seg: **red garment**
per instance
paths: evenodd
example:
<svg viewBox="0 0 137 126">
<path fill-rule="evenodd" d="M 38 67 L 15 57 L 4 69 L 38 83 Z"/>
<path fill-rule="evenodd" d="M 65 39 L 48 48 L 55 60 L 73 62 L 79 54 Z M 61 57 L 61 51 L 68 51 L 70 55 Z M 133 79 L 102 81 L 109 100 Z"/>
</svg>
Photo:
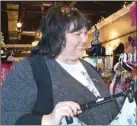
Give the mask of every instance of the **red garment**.
<svg viewBox="0 0 137 126">
<path fill-rule="evenodd" d="M 2 63 L 1 66 L 0 71 L 1 75 L 0 80 L 0 84 L 2 84 L 2 83 L 6 78 L 7 74 L 11 71 L 13 67 L 13 63 L 7 64 L 9 63 Z"/>
<path fill-rule="evenodd" d="M 135 1 L 133 6 L 130 8 L 130 12 L 132 20 L 132 26 L 137 26 L 137 1 Z"/>
</svg>

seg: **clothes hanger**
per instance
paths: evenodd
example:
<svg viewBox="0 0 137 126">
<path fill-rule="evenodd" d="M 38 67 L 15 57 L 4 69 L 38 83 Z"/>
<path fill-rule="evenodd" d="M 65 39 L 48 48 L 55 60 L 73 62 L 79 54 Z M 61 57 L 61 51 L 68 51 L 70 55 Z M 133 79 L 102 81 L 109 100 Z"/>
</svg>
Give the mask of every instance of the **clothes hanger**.
<svg viewBox="0 0 137 126">
<path fill-rule="evenodd" d="M 114 66 L 114 69 L 115 73 L 118 73 L 121 74 L 119 73 L 125 69 L 130 72 L 133 70 L 133 66 L 132 68 L 131 66 L 127 64 L 127 54 L 123 53 L 125 54 L 121 53 L 119 57 L 119 62 L 115 64 L 117 65 Z M 122 68 L 123 68 L 123 69 L 122 70 Z"/>
<path fill-rule="evenodd" d="M 124 67 L 123 68 L 130 72 L 134 69 L 133 68 L 127 64 L 127 54 L 126 53 L 122 53 L 121 55 L 120 53 L 119 61 L 120 65 Z"/>
<path fill-rule="evenodd" d="M 128 54 L 128 61 L 131 62 L 132 62 L 132 56 L 133 58 L 132 53 L 128 53 L 127 56 Z"/>
<path fill-rule="evenodd" d="M 117 75 L 120 75 L 120 72 L 124 70 L 123 65 L 123 61 L 124 57 L 122 53 L 119 55 L 119 57 L 118 62 L 115 64 L 113 68 L 115 73 L 117 73 Z"/>
<path fill-rule="evenodd" d="M 128 97 L 129 102 L 132 103 L 134 99 L 133 91 L 129 88 L 130 89 L 128 89 L 116 94 L 108 96 L 109 97 L 103 97 L 105 98 L 98 97 L 96 101 L 93 101 L 85 103 L 80 105 L 81 107 L 81 109 L 82 111 L 90 108 L 93 107 L 106 103 L 114 100 L 119 97 L 123 96 Z"/>
<path fill-rule="evenodd" d="M 136 63 L 128 62 L 126 63 L 134 69 L 137 69 L 137 64 Z"/>
<path fill-rule="evenodd" d="M 124 56 L 122 52 L 119 57 L 119 61 L 120 65 L 123 65 L 123 62 Z"/>
<path fill-rule="evenodd" d="M 123 60 L 120 62 L 122 62 L 122 66 L 127 70 L 130 72 L 133 70 L 133 66 L 132 68 L 131 66 L 127 64 L 127 57 L 128 57 L 126 53 L 124 53 L 123 56 Z"/>
<path fill-rule="evenodd" d="M 80 104 L 81 110 L 83 111 L 99 105 L 107 103 L 112 101 L 119 97 L 123 96 L 124 97 L 128 97 L 129 102 L 132 103 L 134 100 L 134 96 L 133 92 L 130 88 L 128 89 L 116 94 L 108 96 L 109 97 L 105 97 L 103 98 L 99 97 L 94 101 L 89 102 L 82 104 Z M 74 123 L 73 122 L 73 118 L 71 117 L 66 116 L 67 125 L 68 124 Z"/>
<path fill-rule="evenodd" d="M 135 56 L 131 54 L 133 53 L 128 53 L 128 59 L 127 64 L 133 68 L 133 69 L 137 69 L 137 63 L 133 61 L 135 60 L 133 59 L 134 57 L 132 56 Z"/>
<path fill-rule="evenodd" d="M 111 83 L 109 89 L 111 95 L 115 94 L 114 93 L 114 89 L 116 81 L 117 81 L 118 75 L 115 73 Z"/>
<path fill-rule="evenodd" d="M 133 55 L 133 62 L 136 62 L 137 61 L 136 50 L 135 53 Z"/>
</svg>

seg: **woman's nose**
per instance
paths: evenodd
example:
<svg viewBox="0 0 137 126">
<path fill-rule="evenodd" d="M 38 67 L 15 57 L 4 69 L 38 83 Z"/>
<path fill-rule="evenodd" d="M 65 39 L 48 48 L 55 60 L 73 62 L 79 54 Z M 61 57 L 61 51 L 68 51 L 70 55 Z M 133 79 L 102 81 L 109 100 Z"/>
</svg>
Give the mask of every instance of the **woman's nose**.
<svg viewBox="0 0 137 126">
<path fill-rule="evenodd" d="M 83 34 L 81 38 L 82 42 L 86 43 L 88 39 L 88 34 L 86 33 L 87 34 Z"/>
</svg>

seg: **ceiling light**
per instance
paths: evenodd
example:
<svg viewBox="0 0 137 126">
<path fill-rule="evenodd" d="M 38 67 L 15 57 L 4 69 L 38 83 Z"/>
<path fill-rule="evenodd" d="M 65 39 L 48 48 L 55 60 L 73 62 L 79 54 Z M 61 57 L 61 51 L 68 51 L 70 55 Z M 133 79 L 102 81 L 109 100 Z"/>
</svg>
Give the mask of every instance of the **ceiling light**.
<svg viewBox="0 0 137 126">
<path fill-rule="evenodd" d="M 32 42 L 32 46 L 34 47 L 38 45 L 39 41 L 37 40 L 36 40 Z"/>
<path fill-rule="evenodd" d="M 20 22 L 18 22 L 17 25 L 18 28 L 21 28 L 22 27 L 22 23 Z"/>
</svg>

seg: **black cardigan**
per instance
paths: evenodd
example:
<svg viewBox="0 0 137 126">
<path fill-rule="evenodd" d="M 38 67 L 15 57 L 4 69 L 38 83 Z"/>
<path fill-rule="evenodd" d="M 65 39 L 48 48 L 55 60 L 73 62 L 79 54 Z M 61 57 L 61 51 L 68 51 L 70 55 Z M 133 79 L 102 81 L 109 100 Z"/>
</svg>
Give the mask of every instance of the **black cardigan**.
<svg viewBox="0 0 137 126">
<path fill-rule="evenodd" d="M 41 124 L 41 120 L 43 115 L 51 113 L 53 109 L 53 98 L 52 85 L 51 81 L 50 74 L 47 67 L 43 56 L 37 55 L 33 56 L 31 56 L 27 57 L 28 60 L 31 66 L 33 74 L 33 76 L 37 85 L 38 91 L 37 96 L 37 100 L 32 111 L 32 114 L 28 114 L 21 117 L 16 121 L 16 125 L 39 125 Z M 46 82 L 45 80 L 46 77 Z M 45 99 L 44 101 L 42 100 Z"/>
</svg>

